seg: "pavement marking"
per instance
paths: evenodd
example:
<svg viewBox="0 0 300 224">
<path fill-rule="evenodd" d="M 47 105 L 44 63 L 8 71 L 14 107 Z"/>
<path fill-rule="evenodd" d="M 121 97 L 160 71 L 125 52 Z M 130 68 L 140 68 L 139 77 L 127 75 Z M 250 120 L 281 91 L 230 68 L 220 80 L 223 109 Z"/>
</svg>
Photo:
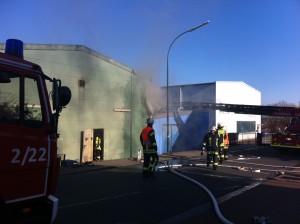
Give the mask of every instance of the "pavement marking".
<svg viewBox="0 0 300 224">
<path fill-rule="evenodd" d="M 256 149 L 258 148 L 245 148 L 247 149 L 242 149 L 232 150 L 232 148 L 230 152 L 232 153 L 232 152 L 236 153 L 234 152 L 244 151 L 242 152 L 251 150 Z"/>
<path fill-rule="evenodd" d="M 160 224 L 178 224 L 183 222 L 195 216 L 205 212 L 212 207 L 210 203 L 205 203 L 205 204 L 195 207 L 187 211 L 182 213 L 163 221 L 164 222 L 160 222 Z M 216 200 L 218 204 L 220 204 L 247 191 L 256 187 L 263 183 L 265 181 L 260 181 L 246 186 L 230 193 L 220 197 L 217 199 Z M 182 170 L 179 171 L 182 172 Z"/>
<path fill-rule="evenodd" d="M 245 177 L 231 176 L 224 175 L 212 174 L 203 173 L 195 172 L 188 171 L 181 169 L 180 168 L 180 172 L 187 173 L 189 173 L 199 175 L 212 177 L 216 177 L 228 179 L 245 179 L 245 178 L 249 179 L 249 177 Z M 258 178 L 250 178 L 255 180 Z"/>
<path fill-rule="evenodd" d="M 129 193 L 121 194 L 109 197 L 103 198 L 99 198 L 94 200 L 83 202 L 76 203 L 68 205 L 60 206 L 59 205 L 59 209 L 67 208 L 72 207 L 83 205 L 94 203 L 102 201 L 114 199 L 118 199 L 124 197 L 132 196 L 141 194 L 143 192 L 133 192 Z"/>
<path fill-rule="evenodd" d="M 256 187 L 263 183 L 265 181 L 258 181 L 260 182 L 256 182 L 252 184 L 246 186 L 230 193 L 220 197 L 217 200 L 219 204 L 220 202 L 220 204 L 228 200 L 230 200 L 230 199 L 239 195 L 246 192 L 247 191 Z"/>
</svg>

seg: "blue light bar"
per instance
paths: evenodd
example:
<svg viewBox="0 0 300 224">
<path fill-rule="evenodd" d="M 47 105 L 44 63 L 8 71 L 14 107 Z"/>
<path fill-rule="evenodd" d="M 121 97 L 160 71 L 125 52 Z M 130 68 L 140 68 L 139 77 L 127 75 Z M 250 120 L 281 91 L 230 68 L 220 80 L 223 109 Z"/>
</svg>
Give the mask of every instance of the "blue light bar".
<svg viewBox="0 0 300 224">
<path fill-rule="evenodd" d="M 23 59 L 23 42 L 21 40 L 13 39 L 8 39 L 7 41 L 6 39 L 5 53 L 8 54 L 18 57 Z"/>
</svg>

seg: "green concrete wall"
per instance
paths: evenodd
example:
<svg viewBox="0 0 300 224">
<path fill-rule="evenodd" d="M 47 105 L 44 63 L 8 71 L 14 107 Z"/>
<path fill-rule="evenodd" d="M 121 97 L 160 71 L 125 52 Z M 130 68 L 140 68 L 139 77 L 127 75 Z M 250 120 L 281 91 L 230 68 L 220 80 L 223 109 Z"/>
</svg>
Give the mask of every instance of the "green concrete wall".
<svg viewBox="0 0 300 224">
<path fill-rule="evenodd" d="M 147 113 L 143 97 L 144 95 L 141 83 L 145 81 L 145 78 L 137 74 L 130 68 L 114 61 L 83 46 L 65 45 L 26 45 L 24 55 L 26 60 L 31 61 L 40 65 L 47 76 L 57 78 L 62 80 L 62 84 L 68 86 L 72 92 L 72 99 L 67 108 L 62 111 L 59 122 L 59 133 L 60 133 L 58 154 L 66 154 L 66 159 L 80 159 L 81 141 L 81 132 L 87 129 L 104 129 L 104 159 L 106 160 L 122 158 L 137 157 L 137 152 L 140 148 L 139 135 L 144 123 Z M 114 112 L 113 108 L 122 108 L 131 109 L 131 112 Z M 79 87 L 79 80 L 85 80 L 85 87 Z"/>
</svg>

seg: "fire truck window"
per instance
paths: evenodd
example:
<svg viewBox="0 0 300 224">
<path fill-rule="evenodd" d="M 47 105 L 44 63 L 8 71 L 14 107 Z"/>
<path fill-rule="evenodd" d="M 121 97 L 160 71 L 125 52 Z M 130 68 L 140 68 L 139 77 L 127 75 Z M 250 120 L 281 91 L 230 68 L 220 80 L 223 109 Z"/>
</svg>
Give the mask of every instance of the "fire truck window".
<svg viewBox="0 0 300 224">
<path fill-rule="evenodd" d="M 3 123 L 14 123 L 18 124 L 20 120 L 20 104 L 19 106 L 20 100 L 20 94 L 19 90 L 20 84 L 20 78 L 14 74 L 13 74 L 5 73 L 10 76 L 10 82 L 1 82 L 0 85 L 0 122 Z"/>
<path fill-rule="evenodd" d="M 43 125 L 43 121 L 41 104 L 39 94 L 38 84 L 37 80 L 29 78 L 25 78 L 24 83 L 24 100 L 25 98 L 24 107 L 24 123 L 26 126 L 37 127 L 42 127 Z"/>
</svg>

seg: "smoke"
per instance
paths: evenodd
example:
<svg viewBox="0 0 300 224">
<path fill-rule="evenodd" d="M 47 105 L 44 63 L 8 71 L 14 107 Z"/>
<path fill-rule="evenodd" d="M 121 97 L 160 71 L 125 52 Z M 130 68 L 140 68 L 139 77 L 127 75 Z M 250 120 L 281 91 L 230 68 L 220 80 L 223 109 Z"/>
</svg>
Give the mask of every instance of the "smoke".
<svg viewBox="0 0 300 224">
<path fill-rule="evenodd" d="M 144 91 L 144 98 L 145 102 L 144 102 L 147 108 L 148 116 L 151 117 L 155 117 L 156 113 L 157 115 L 161 109 L 165 107 L 166 103 L 166 98 L 160 86 L 154 82 L 148 79 L 149 80 L 144 79 L 142 82 L 142 87 Z"/>
</svg>

